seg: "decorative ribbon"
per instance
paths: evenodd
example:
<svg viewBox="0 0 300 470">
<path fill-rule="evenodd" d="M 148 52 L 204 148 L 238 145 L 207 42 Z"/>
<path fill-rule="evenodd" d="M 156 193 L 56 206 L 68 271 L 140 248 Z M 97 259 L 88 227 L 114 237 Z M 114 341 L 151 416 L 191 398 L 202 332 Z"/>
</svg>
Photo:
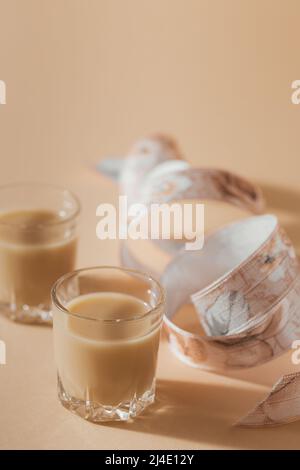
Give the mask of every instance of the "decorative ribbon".
<svg viewBox="0 0 300 470">
<path fill-rule="evenodd" d="M 173 257 L 159 278 L 166 291 L 167 307 L 164 324 L 171 350 L 184 362 L 193 366 L 211 369 L 235 369 L 256 366 L 272 359 L 289 349 L 293 341 L 300 338 L 300 270 L 298 260 L 291 243 L 274 215 L 256 215 L 236 222 L 220 229 L 205 239 L 204 249 L 196 251 L 185 251 L 183 245 L 164 240 L 159 242 L 160 248 L 173 253 Z M 121 193 L 127 195 L 129 203 L 141 202 L 145 204 L 163 203 L 188 199 L 224 201 L 258 214 L 264 209 L 264 201 L 260 189 L 244 179 L 227 171 L 204 168 L 192 168 L 182 157 L 175 142 L 164 136 L 154 136 L 135 143 L 127 158 L 120 160 L 105 159 L 99 166 L 100 171 L 119 179 Z M 285 376 L 276 383 L 268 397 L 237 424 L 245 426 L 265 426 L 285 423 L 300 418 L 300 373 Z M 194 306 L 205 335 L 201 336 L 184 330 L 173 322 L 174 315 L 182 305 L 191 302 Z M 121 246 L 122 263 L 133 268 L 148 270 L 134 256 L 124 241 Z"/>
</svg>

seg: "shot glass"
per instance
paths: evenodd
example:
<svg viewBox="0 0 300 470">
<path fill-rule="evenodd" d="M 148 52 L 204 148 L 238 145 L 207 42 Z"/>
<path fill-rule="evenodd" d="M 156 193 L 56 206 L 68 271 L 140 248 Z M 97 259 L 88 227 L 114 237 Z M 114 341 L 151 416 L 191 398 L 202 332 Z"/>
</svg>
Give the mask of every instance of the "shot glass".
<svg viewBox="0 0 300 470">
<path fill-rule="evenodd" d="M 125 421 L 135 417 L 155 400 L 155 377 L 161 325 L 165 306 L 164 292 L 160 284 L 148 275 L 133 270 L 105 266 L 78 270 L 65 275 L 56 282 L 52 290 L 54 347 L 58 376 L 58 396 L 63 406 L 81 417 L 94 422 L 111 421 Z"/>
<path fill-rule="evenodd" d="M 77 224 L 80 207 L 78 200 L 72 193 L 65 189 L 51 185 L 35 183 L 19 183 L 0 187 L 0 312 L 17 321 L 31 323 L 43 323 L 48 324 L 52 322 L 51 310 L 51 287 L 58 277 L 74 268 L 77 242 Z"/>
</svg>

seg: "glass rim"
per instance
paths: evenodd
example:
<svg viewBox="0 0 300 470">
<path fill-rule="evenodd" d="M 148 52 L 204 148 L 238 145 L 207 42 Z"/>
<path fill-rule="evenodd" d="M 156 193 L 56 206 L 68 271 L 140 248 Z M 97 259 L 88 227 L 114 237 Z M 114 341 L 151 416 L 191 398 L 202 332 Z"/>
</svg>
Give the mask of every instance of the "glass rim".
<svg viewBox="0 0 300 470">
<path fill-rule="evenodd" d="M 46 228 L 59 226 L 71 221 L 77 218 L 81 211 L 81 204 L 79 198 L 73 192 L 66 188 L 62 186 L 50 183 L 46 183 L 33 181 L 29 181 L 25 182 L 17 182 L 0 185 L 0 195 L 2 190 L 11 189 L 17 189 L 23 187 L 47 188 L 50 190 L 55 190 L 62 193 L 68 194 L 74 200 L 75 204 L 75 211 L 68 216 L 59 220 L 38 223 L 34 228 L 29 228 L 21 223 L 7 222 L 2 222 L 0 219 L 0 226 L 13 227 L 17 227 L 22 230 L 37 231 Z"/>
<path fill-rule="evenodd" d="M 163 287 L 160 282 L 147 273 L 138 270 L 120 266 L 106 265 L 102 265 L 98 266 L 77 269 L 67 273 L 60 277 L 54 284 L 51 290 L 51 298 L 54 305 L 65 314 L 79 318 L 84 320 L 93 321 L 100 323 L 113 324 L 128 323 L 141 320 L 158 310 L 165 302 L 165 292 Z M 90 318 L 83 314 L 71 312 L 61 304 L 58 298 L 57 293 L 58 288 L 67 280 L 70 279 L 80 273 L 84 272 L 106 270 L 113 270 L 137 275 L 154 284 L 159 289 L 159 297 L 157 301 L 157 305 L 155 307 L 151 308 L 141 315 L 136 315 L 130 318 L 110 319 L 106 319 Z M 109 291 L 113 293 L 115 291 Z"/>
</svg>

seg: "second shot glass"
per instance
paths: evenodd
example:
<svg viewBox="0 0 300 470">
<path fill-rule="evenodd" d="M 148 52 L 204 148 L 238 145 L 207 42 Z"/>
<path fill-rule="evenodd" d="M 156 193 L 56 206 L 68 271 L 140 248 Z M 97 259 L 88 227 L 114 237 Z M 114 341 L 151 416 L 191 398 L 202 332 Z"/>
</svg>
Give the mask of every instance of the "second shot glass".
<svg viewBox="0 0 300 470">
<path fill-rule="evenodd" d="M 51 288 L 54 282 L 64 273 L 74 269 L 77 241 L 77 225 L 80 206 L 76 197 L 68 190 L 48 184 L 30 183 L 20 183 L 0 187 L 0 311 L 15 321 L 30 323 L 39 323 L 51 324 L 52 320 L 50 309 Z"/>
</svg>

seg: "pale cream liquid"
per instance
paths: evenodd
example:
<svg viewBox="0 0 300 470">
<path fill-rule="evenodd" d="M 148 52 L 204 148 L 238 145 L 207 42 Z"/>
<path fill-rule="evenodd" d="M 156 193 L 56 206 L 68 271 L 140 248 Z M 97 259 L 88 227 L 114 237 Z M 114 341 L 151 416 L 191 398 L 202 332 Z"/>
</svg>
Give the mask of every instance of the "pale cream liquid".
<svg viewBox="0 0 300 470">
<path fill-rule="evenodd" d="M 151 315 L 136 320 L 122 321 L 141 316 L 149 310 L 149 305 L 130 295 L 110 292 L 103 293 L 89 294 L 80 296 L 67 305 L 67 309 L 73 313 L 77 313 L 78 317 L 54 309 L 54 334 L 55 352 L 59 375 L 64 389 L 72 397 L 83 400 L 90 400 L 102 405 L 113 406 L 132 400 L 135 395 L 139 398 L 152 387 L 155 374 L 160 330 L 159 325 L 151 325 Z M 119 322 L 100 321 L 121 319 Z M 81 315 L 92 320 L 83 319 Z"/>
<path fill-rule="evenodd" d="M 50 305 L 50 291 L 53 284 L 60 276 L 74 268 L 76 245 L 76 240 L 71 237 L 64 238 L 66 230 L 65 224 L 55 224 L 62 219 L 54 212 L 42 210 L 14 211 L 0 214 L 0 303 L 9 304 L 36 306 L 41 304 L 46 307 Z"/>
</svg>

